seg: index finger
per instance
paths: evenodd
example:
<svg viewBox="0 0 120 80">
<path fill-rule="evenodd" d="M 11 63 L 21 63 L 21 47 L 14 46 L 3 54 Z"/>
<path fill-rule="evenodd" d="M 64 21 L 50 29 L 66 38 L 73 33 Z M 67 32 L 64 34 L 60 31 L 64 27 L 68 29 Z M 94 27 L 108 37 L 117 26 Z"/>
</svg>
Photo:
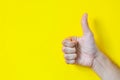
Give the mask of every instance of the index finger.
<svg viewBox="0 0 120 80">
<path fill-rule="evenodd" d="M 71 38 L 68 38 L 64 40 L 62 41 L 64 42 L 62 42 L 65 47 L 74 47 L 76 45 L 76 41 L 74 40 L 70 37 Z"/>
</svg>

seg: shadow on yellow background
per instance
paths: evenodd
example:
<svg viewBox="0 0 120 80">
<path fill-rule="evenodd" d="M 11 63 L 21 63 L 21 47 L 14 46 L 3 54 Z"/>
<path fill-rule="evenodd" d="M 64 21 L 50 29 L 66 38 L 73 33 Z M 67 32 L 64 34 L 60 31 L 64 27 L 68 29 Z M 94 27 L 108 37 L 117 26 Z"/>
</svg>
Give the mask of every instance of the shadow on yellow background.
<svg viewBox="0 0 120 80">
<path fill-rule="evenodd" d="M 70 65 L 66 64 L 64 59 L 63 54 L 61 49 L 62 45 L 61 43 L 64 38 L 71 36 L 82 36 L 81 24 L 80 23 L 81 17 L 83 13 L 87 12 L 89 17 L 89 23 L 90 27 L 93 32 L 94 33 L 96 42 L 99 48 L 115 62 L 119 65 L 120 65 L 120 57 L 119 59 L 120 53 L 119 54 L 120 46 L 119 48 L 120 42 L 120 23 L 119 25 L 120 19 L 120 10 L 119 12 L 120 5 L 119 7 L 120 1 L 118 0 L 99 0 L 101 1 L 95 0 L 1 0 L 0 3 L 0 80 L 100 80 L 98 76 L 90 69 L 85 67 L 74 65 Z"/>
</svg>

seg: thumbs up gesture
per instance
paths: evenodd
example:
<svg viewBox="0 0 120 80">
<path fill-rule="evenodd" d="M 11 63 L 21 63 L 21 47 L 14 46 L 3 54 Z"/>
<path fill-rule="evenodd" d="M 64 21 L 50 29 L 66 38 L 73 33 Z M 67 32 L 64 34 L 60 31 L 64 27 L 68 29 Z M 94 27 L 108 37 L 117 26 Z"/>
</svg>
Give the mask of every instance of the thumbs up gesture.
<svg viewBox="0 0 120 80">
<path fill-rule="evenodd" d="M 92 66 L 94 59 L 97 55 L 98 50 L 95 43 L 93 34 L 89 28 L 89 26 L 87 20 L 88 15 L 86 14 L 84 14 L 81 21 L 83 33 L 83 36 L 81 37 L 73 37 L 75 36 L 67 38 L 64 40 L 63 41 L 63 50 L 65 59 L 68 64 L 77 64 L 85 66 Z"/>
</svg>

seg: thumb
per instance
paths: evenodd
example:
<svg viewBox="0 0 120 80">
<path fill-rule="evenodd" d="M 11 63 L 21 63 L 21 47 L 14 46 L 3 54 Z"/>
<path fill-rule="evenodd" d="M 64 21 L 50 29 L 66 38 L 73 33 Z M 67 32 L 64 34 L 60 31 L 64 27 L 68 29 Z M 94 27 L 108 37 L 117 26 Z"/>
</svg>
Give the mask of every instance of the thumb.
<svg viewBox="0 0 120 80">
<path fill-rule="evenodd" d="M 82 29 L 84 34 L 91 33 L 91 31 L 89 27 L 87 19 L 88 19 L 88 14 L 86 12 L 82 17 L 81 23 L 82 25 Z"/>
</svg>

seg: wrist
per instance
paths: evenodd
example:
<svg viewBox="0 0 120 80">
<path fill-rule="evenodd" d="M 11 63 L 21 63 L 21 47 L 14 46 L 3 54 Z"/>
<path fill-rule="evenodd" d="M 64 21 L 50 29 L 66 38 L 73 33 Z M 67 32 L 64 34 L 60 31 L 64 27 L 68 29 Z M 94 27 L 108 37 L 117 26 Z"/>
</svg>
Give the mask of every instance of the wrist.
<svg viewBox="0 0 120 80">
<path fill-rule="evenodd" d="M 91 54 L 81 53 L 80 61 L 79 59 L 78 62 L 80 65 L 91 67 L 92 67 L 93 63 L 94 65 L 94 60 L 97 56 L 98 52 L 97 50 L 94 54 Z"/>
<path fill-rule="evenodd" d="M 102 52 L 98 50 L 95 55 L 92 66 L 90 67 L 94 70 L 96 65 L 98 65 L 98 63 L 102 63 L 103 60 L 104 62 L 104 57 L 102 53 L 100 53 Z"/>
<path fill-rule="evenodd" d="M 113 63 L 112 62 L 109 58 L 105 56 L 102 52 L 98 51 L 96 56 L 93 61 L 93 64 L 91 68 L 95 71 L 102 80 L 119 80 L 120 78 L 120 69 Z"/>
</svg>

